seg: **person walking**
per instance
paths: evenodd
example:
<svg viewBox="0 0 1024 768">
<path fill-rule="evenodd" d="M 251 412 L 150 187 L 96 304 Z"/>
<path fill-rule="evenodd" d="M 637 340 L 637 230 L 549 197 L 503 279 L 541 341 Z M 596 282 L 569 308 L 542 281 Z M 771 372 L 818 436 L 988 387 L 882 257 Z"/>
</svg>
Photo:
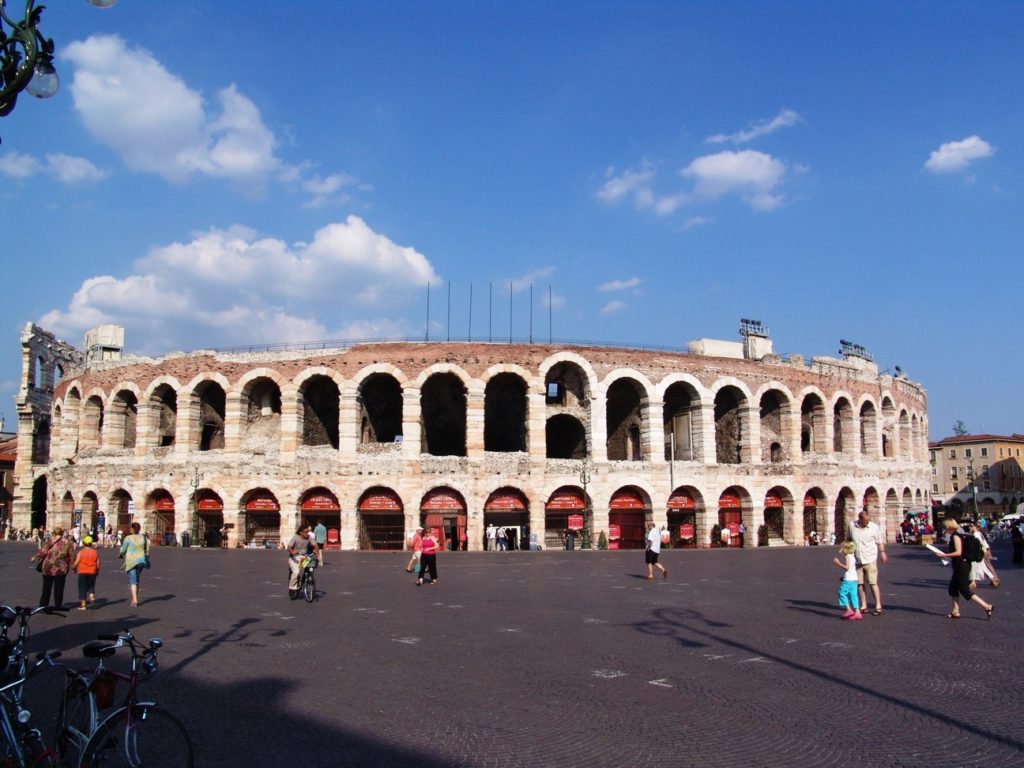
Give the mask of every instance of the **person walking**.
<svg viewBox="0 0 1024 768">
<path fill-rule="evenodd" d="M 424 528 L 419 525 L 409 539 L 409 544 L 412 554 L 405 570 L 409 573 L 415 572 L 418 580 L 421 570 L 422 544 Z"/>
<path fill-rule="evenodd" d="M 508 551 L 508 539 L 507 530 L 503 527 L 498 527 L 496 530 L 496 539 L 498 551 Z"/>
<path fill-rule="evenodd" d="M 496 537 L 497 535 L 496 528 L 492 522 L 487 527 L 485 533 L 485 543 L 487 551 L 495 551 L 496 547 Z"/>
<path fill-rule="evenodd" d="M 426 573 L 429 569 L 430 575 L 430 581 L 431 585 L 437 585 L 437 569 L 436 556 L 440 546 L 437 538 L 434 533 L 433 528 L 422 537 L 422 551 L 420 571 L 417 585 L 422 585 Z"/>
<path fill-rule="evenodd" d="M 63 610 L 63 598 L 66 580 L 74 553 L 74 546 L 61 527 L 55 527 L 52 532 L 52 537 L 32 556 L 31 561 L 40 561 L 38 568 L 42 575 L 42 591 L 39 603 L 39 607 L 49 607 L 52 592 L 55 610 Z"/>
<path fill-rule="evenodd" d="M 668 575 L 668 571 L 663 565 L 658 562 L 660 554 L 661 544 L 661 532 L 652 521 L 647 523 L 648 528 L 646 539 L 645 559 L 647 570 L 647 580 L 653 580 L 654 576 L 653 571 L 655 567 L 661 570 L 663 579 L 667 579 Z"/>
<path fill-rule="evenodd" d="M 971 563 L 970 574 L 970 587 L 972 591 L 976 590 L 978 580 L 985 577 L 989 579 L 993 587 L 998 588 L 1001 582 L 992 563 L 991 548 L 988 540 L 979 522 L 971 522 L 968 526 L 968 534 L 974 537 L 982 546 L 983 557 L 981 561 Z"/>
<path fill-rule="evenodd" d="M 288 590 L 290 599 L 295 599 L 299 596 L 298 583 L 302 559 L 312 551 L 313 544 L 310 539 L 310 529 L 307 524 L 301 523 L 287 545 L 288 563 L 290 573 Z"/>
<path fill-rule="evenodd" d="M 137 522 L 131 522 L 131 529 L 132 533 L 124 537 L 119 550 L 119 557 L 123 559 L 123 569 L 127 574 L 129 586 L 131 607 L 139 607 L 139 589 L 142 569 L 149 567 L 148 540 L 141 532 L 141 525 Z"/>
<path fill-rule="evenodd" d="M 95 604 L 95 595 L 96 583 L 100 567 L 100 560 L 98 551 L 93 545 L 93 538 L 87 534 L 82 540 L 82 546 L 76 554 L 72 567 L 77 573 L 79 603 L 79 610 L 84 610 Z"/>
<path fill-rule="evenodd" d="M 883 610 L 880 589 L 878 583 L 878 559 L 883 563 L 887 562 L 884 540 L 878 525 L 871 520 L 868 511 L 863 509 L 849 527 L 847 539 L 853 541 L 856 546 L 855 553 L 857 568 L 860 604 L 863 611 L 867 611 L 867 601 L 865 585 L 870 586 L 874 601 L 873 616 L 882 616 Z"/>
<path fill-rule="evenodd" d="M 943 523 L 948 539 L 948 547 L 947 552 L 932 552 L 938 557 L 951 560 L 952 573 L 948 589 L 952 602 L 951 611 L 944 616 L 948 619 L 961 619 L 960 602 L 961 596 L 970 601 L 979 604 L 985 612 L 989 620 L 991 620 L 994 606 L 984 601 L 973 592 L 970 586 L 970 564 L 964 556 L 964 538 L 967 534 L 960 531 L 959 524 L 955 518 L 946 518 Z"/>
<path fill-rule="evenodd" d="M 844 571 L 838 591 L 838 606 L 846 609 L 841 618 L 851 620 L 863 620 L 858 591 L 858 581 L 855 555 L 854 557 L 855 545 L 852 541 L 845 541 L 839 547 L 840 557 L 833 558 L 833 563 Z"/>
<path fill-rule="evenodd" d="M 317 525 L 313 528 L 314 537 L 316 544 L 316 551 L 318 562 L 321 567 L 324 563 L 324 557 L 323 552 L 326 545 L 327 535 L 327 529 L 322 520 L 318 518 Z"/>
<path fill-rule="evenodd" d="M 1024 565 L 1024 533 L 1019 525 L 1013 524 L 1010 531 L 1011 535 L 1012 551 L 1013 553 L 1011 562 L 1016 565 Z"/>
</svg>

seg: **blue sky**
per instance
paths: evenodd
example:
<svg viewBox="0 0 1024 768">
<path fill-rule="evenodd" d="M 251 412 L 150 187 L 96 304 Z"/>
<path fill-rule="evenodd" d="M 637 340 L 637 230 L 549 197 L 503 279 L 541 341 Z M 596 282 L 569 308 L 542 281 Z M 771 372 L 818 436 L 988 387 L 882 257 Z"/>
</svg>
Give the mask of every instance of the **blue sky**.
<svg viewBox="0 0 1024 768">
<path fill-rule="evenodd" d="M 47 7 L 41 29 L 56 41 L 61 90 L 48 102 L 24 96 L 0 125 L 0 179 L 5 285 L 0 311 L 0 410 L 12 426 L 20 365 L 19 328 L 32 320 L 79 345 L 85 330 L 101 321 L 125 325 L 127 350 L 142 354 L 310 339 L 425 335 L 427 283 L 432 284 L 430 336 L 467 336 L 473 284 L 473 337 L 488 334 L 488 285 L 493 285 L 492 334 L 508 337 L 512 283 L 512 335 L 529 336 L 529 285 L 533 284 L 533 337 L 547 339 L 549 308 L 555 338 L 679 346 L 701 337 L 736 339 L 740 317 L 764 321 L 780 354 L 836 355 L 841 337 L 866 346 L 884 371 L 897 366 L 928 389 L 931 439 L 947 436 L 958 418 L 973 432 L 1024 433 L 1024 362 L 1017 335 L 1024 192 L 1024 3 L 307 2 L 122 0 L 108 11 L 68 0 Z"/>
</svg>

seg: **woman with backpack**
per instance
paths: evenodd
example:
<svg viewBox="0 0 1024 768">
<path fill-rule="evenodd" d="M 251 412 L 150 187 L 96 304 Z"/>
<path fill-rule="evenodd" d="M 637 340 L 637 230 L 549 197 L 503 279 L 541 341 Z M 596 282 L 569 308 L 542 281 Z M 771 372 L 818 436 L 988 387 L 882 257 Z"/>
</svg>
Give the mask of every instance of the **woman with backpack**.
<svg viewBox="0 0 1024 768">
<path fill-rule="evenodd" d="M 967 538 L 971 535 L 961 532 L 959 522 L 954 518 L 946 518 L 943 523 L 949 542 L 947 552 L 937 551 L 935 555 L 943 559 L 951 559 L 952 574 L 948 589 L 952 602 L 951 611 L 944 616 L 948 619 L 960 619 L 960 597 L 979 604 L 987 614 L 987 618 L 991 620 L 994 606 L 984 601 L 973 592 L 970 584 L 971 562 L 967 556 L 967 549 L 981 544 L 976 541 L 974 545 L 967 544 Z"/>
</svg>

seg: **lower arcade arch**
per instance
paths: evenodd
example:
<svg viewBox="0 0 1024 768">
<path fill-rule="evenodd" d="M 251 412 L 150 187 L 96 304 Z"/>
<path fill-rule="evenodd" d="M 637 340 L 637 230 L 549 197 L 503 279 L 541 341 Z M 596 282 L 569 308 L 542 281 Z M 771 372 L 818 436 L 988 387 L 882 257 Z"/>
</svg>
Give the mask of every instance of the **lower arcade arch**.
<svg viewBox="0 0 1024 768">
<path fill-rule="evenodd" d="M 210 489 L 200 489 L 196 497 L 196 541 L 192 541 L 191 544 L 214 548 L 223 546 L 225 535 L 224 506 L 223 501 L 217 493 Z"/>
<path fill-rule="evenodd" d="M 609 520 L 608 543 L 609 549 L 641 549 L 645 548 L 646 530 L 645 522 L 651 518 L 651 510 L 643 492 L 635 487 L 627 486 L 613 493 L 609 502 Z"/>
<path fill-rule="evenodd" d="M 692 548 L 700 546 L 699 532 L 705 529 L 705 513 L 701 496 L 695 489 L 688 487 L 680 487 L 673 491 L 668 500 L 667 523 L 670 536 L 670 545 L 674 548 Z"/>
<path fill-rule="evenodd" d="M 545 505 L 545 520 L 544 547 L 548 549 L 575 549 L 575 539 L 580 536 L 584 529 L 584 517 L 588 512 L 583 491 L 576 486 L 563 486 L 552 493 Z"/>
<path fill-rule="evenodd" d="M 454 489 L 444 487 L 431 490 L 423 497 L 420 507 L 422 525 L 437 537 L 443 551 L 465 551 L 468 545 L 466 504 L 461 494 Z"/>
<path fill-rule="evenodd" d="M 367 490 L 361 497 L 358 504 L 358 548 L 362 550 L 395 551 L 403 549 L 405 538 L 405 528 L 404 507 L 398 495 L 392 490 L 381 487 L 375 487 Z"/>
<path fill-rule="evenodd" d="M 309 526 L 311 531 L 320 523 L 326 528 L 325 543 L 325 548 L 334 549 L 340 548 L 341 512 L 341 506 L 336 496 L 328 489 L 321 487 L 315 487 L 305 492 L 300 501 L 300 523 Z"/>
<path fill-rule="evenodd" d="M 259 547 L 274 548 L 279 546 L 281 539 L 281 508 L 276 496 L 266 488 L 260 488 L 249 492 L 243 498 L 241 514 L 244 518 L 243 530 L 245 534 L 246 545 Z"/>
<path fill-rule="evenodd" d="M 483 543 L 485 549 L 530 549 L 529 505 L 522 492 L 510 487 L 504 487 L 491 492 L 484 505 L 484 526 Z M 504 533 L 503 537 L 496 529 L 501 529 Z M 490 536 L 493 526 L 495 536 Z"/>
</svg>

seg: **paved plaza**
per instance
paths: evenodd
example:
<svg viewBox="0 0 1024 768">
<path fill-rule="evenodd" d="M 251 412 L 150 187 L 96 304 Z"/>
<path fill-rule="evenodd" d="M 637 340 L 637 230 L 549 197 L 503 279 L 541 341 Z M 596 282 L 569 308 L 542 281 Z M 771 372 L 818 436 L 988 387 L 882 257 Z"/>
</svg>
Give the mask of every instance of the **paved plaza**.
<svg viewBox="0 0 1024 768">
<path fill-rule="evenodd" d="M 128 608 L 126 581 L 113 550 L 101 550 L 100 609 L 34 618 L 32 648 L 60 649 L 69 655 L 96 634 L 128 627 L 141 637 L 162 636 L 161 671 L 147 690 L 188 724 L 201 766 L 495 766 L 1019 766 L 1024 764 L 1022 628 L 1024 568 L 1012 569 L 1007 545 L 996 545 L 1004 585 L 981 590 L 997 606 L 991 623 L 977 606 L 965 606 L 962 621 L 946 621 L 948 571 L 920 548 L 889 546 L 890 562 L 882 568 L 884 616 L 844 623 L 834 605 L 840 571 L 830 564 L 836 550 L 829 547 L 664 552 L 669 578 L 646 582 L 642 552 L 445 553 L 439 556 L 439 584 L 420 587 L 404 572 L 405 554 L 332 552 L 317 577 L 322 597 L 314 604 L 287 600 L 285 559 L 280 552 L 157 549 L 143 580 L 141 608 Z M 29 564 L 31 545 L 2 542 L 0 546 L 0 602 L 35 603 L 41 578 Z M 45 701 L 52 681 L 38 677 L 30 694 Z"/>
</svg>

